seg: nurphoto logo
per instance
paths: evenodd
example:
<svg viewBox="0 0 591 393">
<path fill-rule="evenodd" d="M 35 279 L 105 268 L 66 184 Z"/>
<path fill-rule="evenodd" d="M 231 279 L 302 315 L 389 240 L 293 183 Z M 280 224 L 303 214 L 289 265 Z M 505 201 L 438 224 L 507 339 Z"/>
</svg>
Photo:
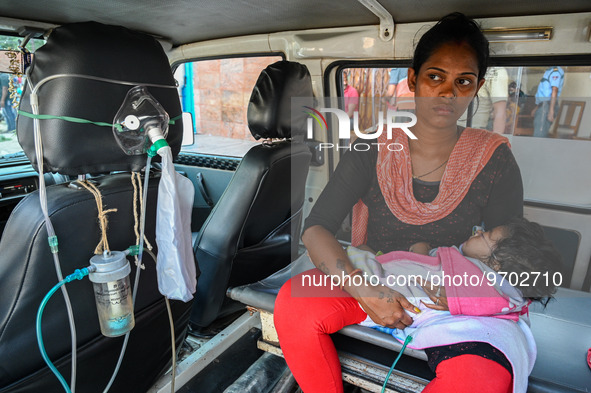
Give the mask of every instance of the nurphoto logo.
<svg viewBox="0 0 591 393">
<path fill-rule="evenodd" d="M 385 117 L 381 110 L 378 114 L 377 128 L 371 130 L 371 133 L 362 132 L 359 128 L 359 114 L 356 110 L 351 118 L 347 114 L 344 110 L 334 108 L 324 107 L 316 109 L 309 106 L 304 106 L 306 112 L 309 116 L 307 120 L 307 137 L 312 140 L 313 136 L 314 119 L 321 129 L 328 130 L 328 123 L 326 118 L 322 113 L 331 113 L 336 115 L 339 139 L 349 139 L 351 135 L 351 129 L 357 137 L 363 140 L 376 140 L 385 130 L 387 139 L 392 140 L 393 129 L 398 128 L 402 130 L 411 139 L 417 139 L 417 137 L 408 129 L 416 124 L 417 119 L 414 113 L 406 111 L 388 110 Z M 398 143 L 393 143 L 387 144 L 374 142 L 372 143 L 358 143 L 354 145 L 342 146 L 336 146 L 332 143 L 320 143 L 319 150 L 332 148 L 341 149 L 369 150 L 370 145 L 377 145 L 378 149 L 384 147 L 391 151 L 398 151 L 402 150 L 402 145 Z"/>
</svg>

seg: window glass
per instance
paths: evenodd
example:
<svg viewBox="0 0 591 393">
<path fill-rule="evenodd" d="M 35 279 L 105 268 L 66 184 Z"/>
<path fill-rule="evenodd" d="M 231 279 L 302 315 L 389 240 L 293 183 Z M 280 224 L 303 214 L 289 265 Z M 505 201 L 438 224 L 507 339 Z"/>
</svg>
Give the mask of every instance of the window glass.
<svg viewBox="0 0 591 393">
<path fill-rule="evenodd" d="M 2 60 L 0 65 L 4 66 L 12 71 L 12 73 L 0 72 L 0 159 L 9 157 L 22 152 L 22 149 L 17 140 L 16 133 L 16 125 L 17 109 L 22 91 L 25 81 L 25 76 L 19 72 L 19 62 L 11 56 L 6 56 L 2 51 Z M 4 51 L 9 50 L 18 51 L 18 47 L 23 41 L 23 37 L 5 36 L 0 34 L 0 50 Z M 34 40 L 28 41 L 27 48 L 32 54 L 38 48 L 44 44 L 44 40 Z"/>
<path fill-rule="evenodd" d="M 459 121 L 460 125 L 485 129 L 503 134 L 508 137 L 521 171 L 524 187 L 524 197 L 526 201 L 588 208 L 591 204 L 591 173 L 588 169 L 591 165 L 591 156 L 588 152 L 591 135 L 591 102 L 589 95 L 591 88 L 591 66 L 573 66 L 556 64 L 551 66 L 522 66 L 490 67 L 485 77 L 486 82 Z M 413 96 L 405 82 L 406 68 L 374 67 L 343 68 L 341 75 L 343 97 L 340 97 L 342 107 L 358 112 L 358 125 L 361 132 L 369 133 L 377 129 L 380 110 L 384 115 L 388 109 L 413 111 Z M 357 137 L 352 130 L 351 139 Z M 351 129 L 355 126 L 352 118 Z"/>
<path fill-rule="evenodd" d="M 528 67 L 489 67 L 485 77 L 486 81 L 473 103 L 460 120 L 461 125 L 485 129 L 503 134 L 565 139 L 582 139 L 591 140 L 591 107 L 589 102 L 588 93 L 591 89 L 591 66 L 530 66 Z M 406 66 L 395 68 L 347 68 L 342 71 L 343 107 L 349 112 L 358 111 L 360 130 L 369 131 L 376 126 L 379 112 L 390 109 L 405 110 L 413 110 L 413 94 L 408 87 Z"/>
<path fill-rule="evenodd" d="M 508 88 L 505 108 L 506 118 L 506 126 L 504 132 L 508 134 L 550 138 L 569 139 L 582 139 L 591 140 L 591 108 L 588 97 L 591 90 L 591 66 L 551 66 L 547 67 L 505 67 L 508 78 Z M 503 72 L 502 66 L 494 68 Z"/>
<path fill-rule="evenodd" d="M 408 68 L 348 68 L 343 70 L 342 75 L 343 106 L 350 118 L 353 118 L 354 112 L 358 111 L 358 128 L 361 132 L 368 133 L 376 130 L 379 120 L 380 111 L 384 115 L 389 108 L 397 108 L 396 98 L 397 92 L 396 85 L 404 79 L 400 86 L 399 94 L 403 91 L 403 85 L 407 86 L 405 73 Z M 355 135 L 352 131 L 350 139 L 355 139 Z"/>
<path fill-rule="evenodd" d="M 175 75 L 180 87 L 179 93 L 181 97 L 183 111 L 192 113 L 194 121 L 195 142 L 192 146 L 183 146 L 183 151 L 215 155 L 236 156 L 241 158 L 256 142 L 249 132 L 247 120 L 247 108 L 251 93 L 260 73 L 266 66 L 283 59 L 279 56 L 266 56 L 264 57 L 245 57 L 198 61 L 181 64 L 176 70 Z"/>
<path fill-rule="evenodd" d="M 410 91 L 407 81 L 407 67 L 398 67 L 394 68 L 380 67 L 378 68 L 347 68 L 342 70 L 341 77 L 343 96 L 341 100 L 341 106 L 350 118 L 350 141 L 356 140 L 355 127 L 360 132 L 366 134 L 374 133 L 385 122 L 380 122 L 380 118 L 385 119 L 386 113 L 390 110 L 405 112 L 414 112 L 414 93 Z M 405 117 L 394 117 L 395 120 L 403 123 L 410 120 Z M 340 150 L 342 155 L 345 150 Z"/>
</svg>

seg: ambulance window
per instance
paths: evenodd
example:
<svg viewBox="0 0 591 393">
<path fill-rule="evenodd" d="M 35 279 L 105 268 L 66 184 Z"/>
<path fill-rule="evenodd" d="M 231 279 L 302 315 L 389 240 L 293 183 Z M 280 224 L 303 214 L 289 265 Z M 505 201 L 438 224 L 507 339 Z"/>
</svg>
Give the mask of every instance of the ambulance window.
<svg viewBox="0 0 591 393">
<path fill-rule="evenodd" d="M 251 135 L 247 123 L 247 108 L 251 93 L 259 74 L 267 66 L 283 58 L 279 56 L 260 56 L 252 57 L 229 58 L 188 62 L 177 67 L 175 77 L 179 84 L 179 92 L 184 112 L 189 112 L 193 113 L 195 136 L 195 143 L 190 146 L 184 146 L 183 151 L 201 153 L 211 155 L 217 155 L 241 157 L 253 146 L 257 143 Z"/>
<path fill-rule="evenodd" d="M 17 139 L 16 132 L 16 125 L 17 109 L 22 91 L 26 78 L 23 72 L 24 57 L 18 48 L 23 42 L 23 38 L 14 36 L 0 35 L 0 160 L 7 159 L 22 155 L 22 149 Z M 28 51 L 32 53 L 44 44 L 44 41 L 39 39 L 30 39 L 26 46 Z"/>
<path fill-rule="evenodd" d="M 486 75 L 486 81 L 479 93 L 479 99 L 473 112 L 472 126 L 518 136 L 530 136 L 540 138 L 575 139 L 591 139 L 591 109 L 588 96 L 591 86 L 591 66 L 571 66 L 551 65 L 553 66 L 505 67 L 490 67 Z"/>
<path fill-rule="evenodd" d="M 494 66 L 489 68 L 485 77 L 486 81 L 468 109 L 459 120 L 460 125 L 485 129 L 502 134 L 508 138 L 520 168 L 523 180 L 525 201 L 547 204 L 588 208 L 591 204 L 591 171 L 591 157 L 588 153 L 591 139 L 591 66 L 555 64 L 534 66 Z M 413 111 L 413 95 L 405 84 L 406 67 L 396 66 L 364 67 L 356 64 L 342 69 L 339 86 L 341 109 L 358 111 L 358 129 L 364 133 L 370 133 L 377 128 L 380 111 L 385 114 L 388 109 Z M 355 139 L 352 122 L 350 139 Z"/>
<path fill-rule="evenodd" d="M 485 129 L 508 135 L 527 136 L 564 139 L 578 139 L 591 140 L 591 109 L 588 94 L 591 89 L 591 66 L 557 66 L 501 67 L 489 67 L 485 77 L 486 81 L 473 103 L 460 120 L 461 125 Z M 412 110 L 413 93 L 407 88 L 407 67 L 394 67 L 364 68 L 343 68 L 341 75 L 342 107 L 347 111 L 359 111 L 359 129 L 367 131 L 376 126 L 378 113 L 389 109 Z"/>
</svg>

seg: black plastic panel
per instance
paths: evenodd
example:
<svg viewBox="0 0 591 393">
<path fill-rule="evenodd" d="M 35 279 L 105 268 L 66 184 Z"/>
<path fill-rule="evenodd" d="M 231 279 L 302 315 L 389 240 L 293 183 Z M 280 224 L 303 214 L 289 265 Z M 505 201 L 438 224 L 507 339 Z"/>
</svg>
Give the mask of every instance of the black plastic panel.
<svg viewBox="0 0 591 393">
<path fill-rule="evenodd" d="M 563 267 L 561 271 L 562 277 L 563 287 L 570 288 L 570 284 L 575 263 L 581 236 L 579 232 L 560 228 L 542 226 L 546 237 L 550 239 L 560 254 L 562 258 Z"/>
<path fill-rule="evenodd" d="M 222 157 L 189 153 L 180 153 L 174 162 L 177 164 L 202 167 L 225 170 L 235 171 L 241 160 L 237 158 Z"/>
</svg>

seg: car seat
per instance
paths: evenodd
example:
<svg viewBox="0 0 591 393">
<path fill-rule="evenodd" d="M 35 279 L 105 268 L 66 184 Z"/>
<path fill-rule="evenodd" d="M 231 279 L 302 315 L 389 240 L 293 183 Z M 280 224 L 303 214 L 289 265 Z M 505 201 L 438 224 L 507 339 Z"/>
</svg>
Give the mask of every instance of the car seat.
<svg viewBox="0 0 591 393">
<path fill-rule="evenodd" d="M 65 25 L 54 30 L 43 47 L 36 51 L 29 75 L 33 87 L 45 78 L 51 78 L 38 89 L 39 114 L 52 117 L 39 120 L 43 146 L 44 172 L 56 172 L 69 176 L 91 174 L 91 182 L 102 196 L 102 205 L 108 212 L 107 239 L 111 250 L 123 251 L 136 243 L 137 236 L 134 230 L 137 192 L 132 184 L 130 171 L 139 172 L 146 164 L 146 155 L 126 155 L 116 142 L 111 125 L 128 91 L 135 85 L 147 85 L 150 92 L 174 119 L 181 114 L 180 102 L 167 56 L 159 43 L 152 37 L 120 27 L 89 22 Z M 64 390 L 43 361 L 37 344 L 35 324 L 37 310 L 44 296 L 58 281 L 50 249 L 38 191 L 23 199 L 13 211 L 0 242 L 0 369 L 0 392 L 59 392 Z M 171 363 L 171 339 L 167 312 L 163 296 L 158 291 L 154 260 L 145 253 L 135 306 L 135 322 L 120 371 L 110 392 L 146 392 Z M 47 186 L 48 211 L 57 235 L 61 268 L 64 276 L 88 265 L 102 236 L 97 219 L 99 204 L 92 193 L 76 182 Z M 100 333 L 92 283 L 87 279 L 67 284 L 76 323 L 77 337 L 77 391 L 87 393 L 102 392 L 114 371 L 122 347 L 123 337 L 107 338 Z M 43 337 L 49 357 L 69 383 L 71 363 L 71 347 L 68 320 L 63 296 L 59 290 L 46 306 L 42 325 Z M 17 126 L 19 141 L 34 167 L 39 168 L 35 153 L 30 84 L 23 93 Z M 155 218 L 159 176 L 153 172 L 150 180 L 146 210 L 146 239 L 155 245 Z M 178 347 L 186 334 L 191 303 L 171 301 Z M 178 120 L 169 126 L 168 141 L 175 155 L 179 152 L 182 136 L 182 123 Z M 71 122 L 71 118 L 83 119 L 94 123 Z M 95 78 L 123 81 L 129 84 L 113 83 Z M 54 77 L 61 74 L 78 74 L 78 77 Z M 132 262 L 131 282 L 135 281 L 135 267 Z"/>
<path fill-rule="evenodd" d="M 310 74 L 305 66 L 295 62 L 281 61 L 270 65 L 260 73 L 249 102 L 247 115 L 250 132 L 256 140 L 263 139 L 263 143 L 250 149 L 243 158 L 226 189 L 200 230 L 194 246 L 197 262 L 202 273 L 196 295 L 191 318 L 192 325 L 203 328 L 218 318 L 237 310 L 241 305 L 226 298 L 226 288 L 257 281 L 289 264 L 297 254 L 297 241 L 292 245 L 292 239 L 299 239 L 306 180 L 311 156 L 310 149 L 301 141 L 306 128 L 307 116 L 300 103 L 292 110 L 292 98 L 298 98 L 302 105 L 313 106 L 313 94 Z"/>
</svg>

